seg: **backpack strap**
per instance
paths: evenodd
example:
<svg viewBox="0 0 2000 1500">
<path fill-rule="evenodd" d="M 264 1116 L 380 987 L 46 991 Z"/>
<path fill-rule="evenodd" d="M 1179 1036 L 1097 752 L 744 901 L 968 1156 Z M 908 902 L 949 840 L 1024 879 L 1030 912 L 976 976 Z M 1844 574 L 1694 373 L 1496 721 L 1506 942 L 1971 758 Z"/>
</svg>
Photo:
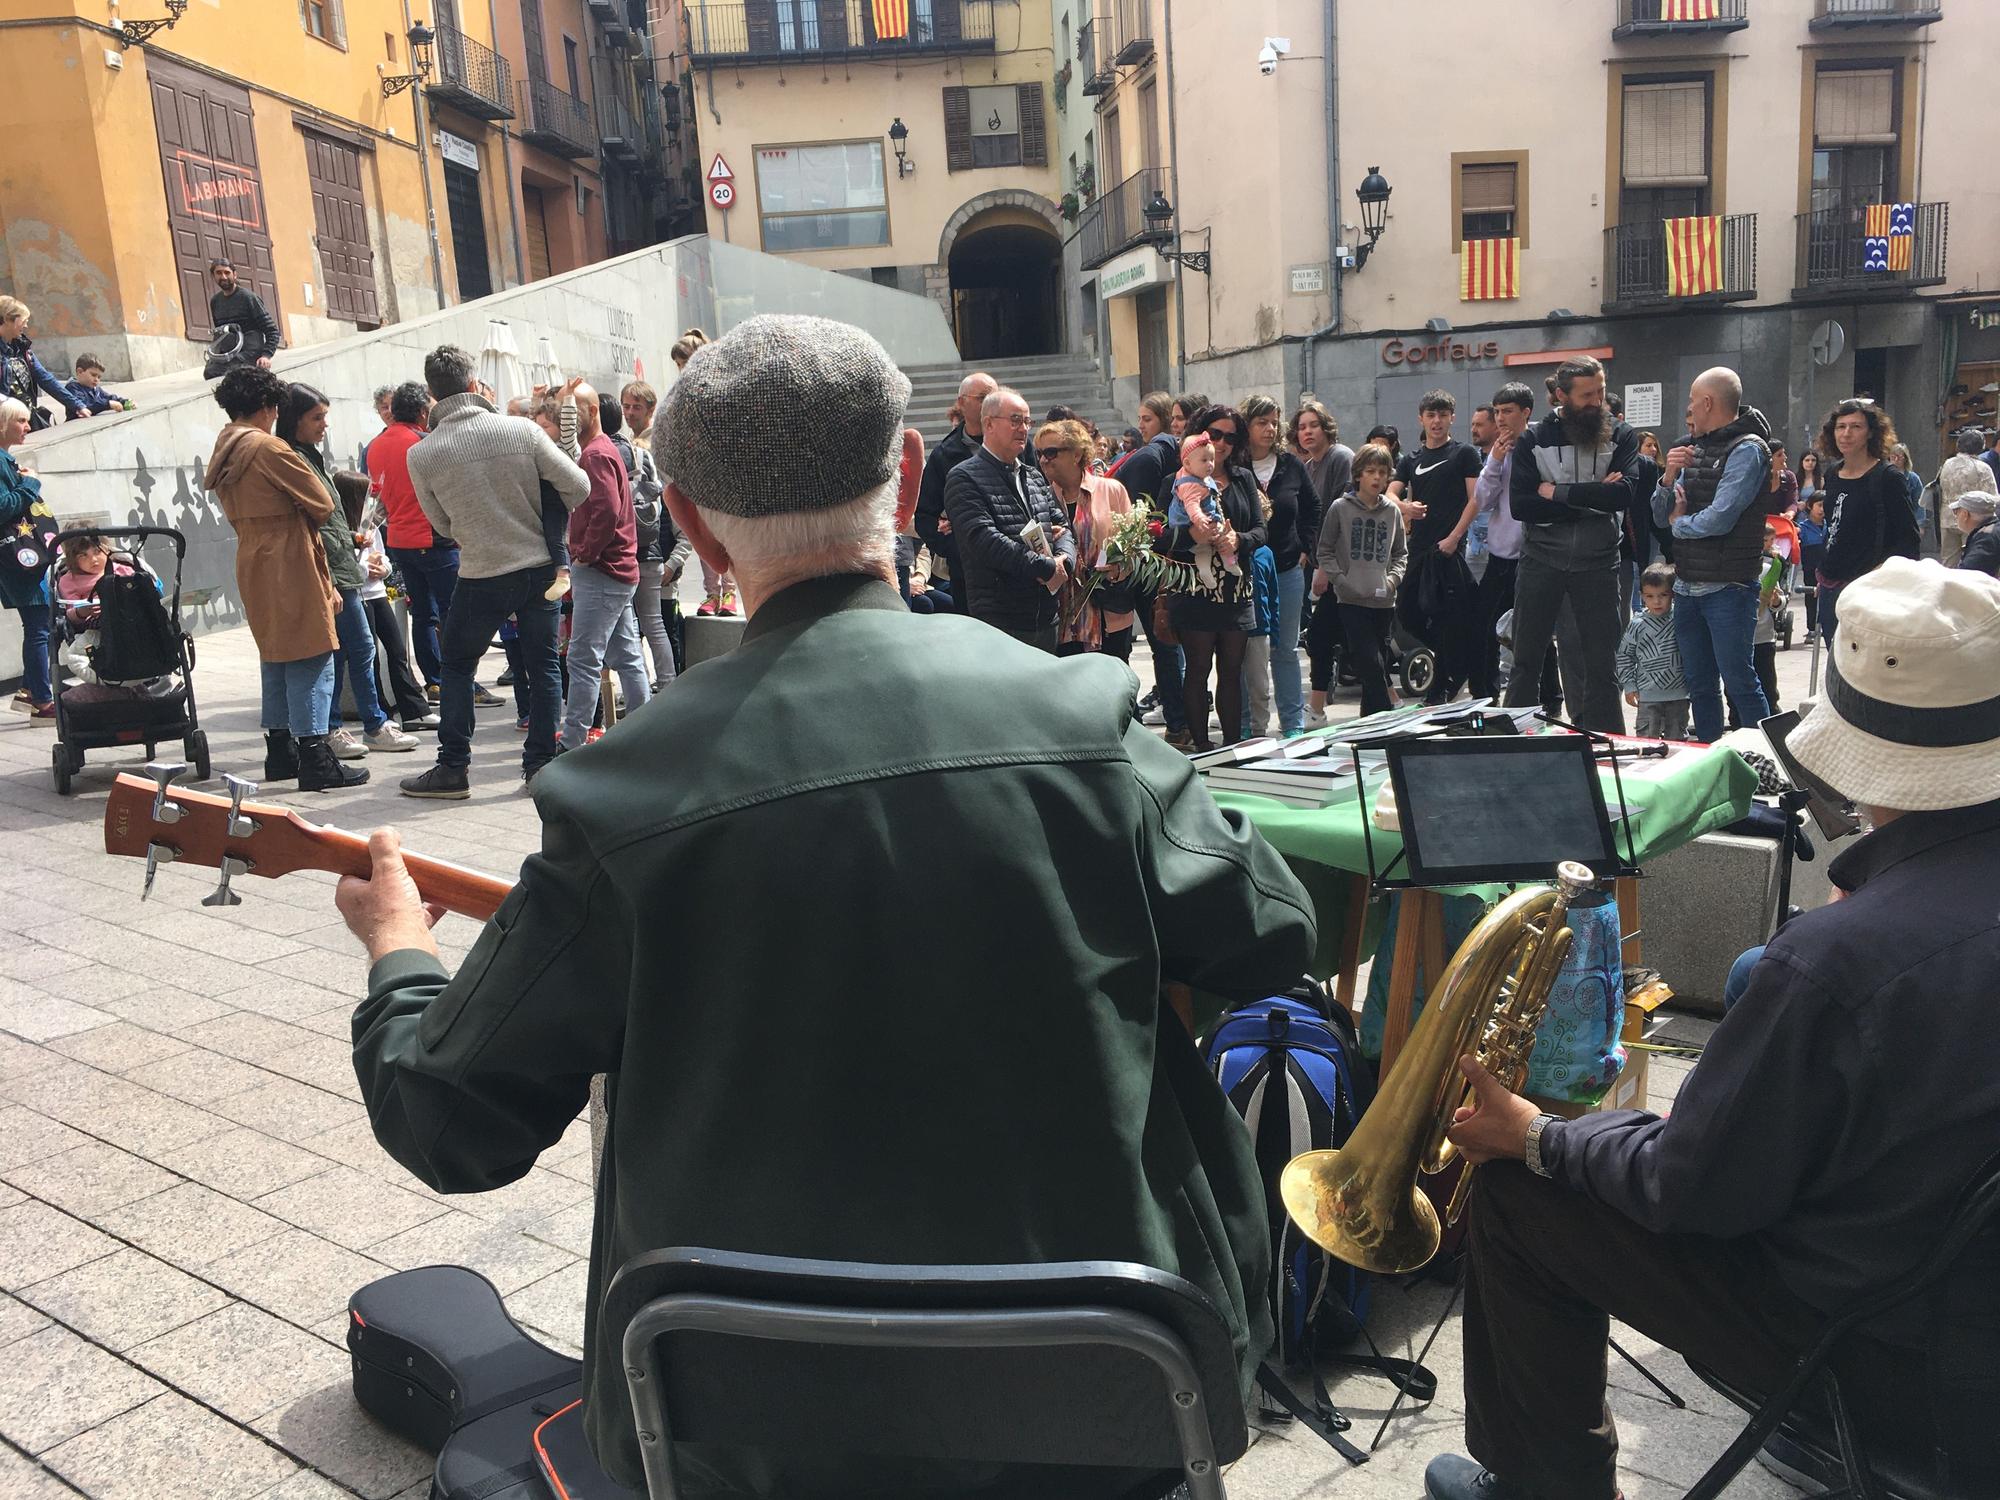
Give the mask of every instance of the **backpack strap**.
<svg viewBox="0 0 2000 1500">
<path fill-rule="evenodd" d="M 1259 1364 L 1256 1377 L 1260 1389 L 1286 1412 L 1318 1435 L 1351 1465 L 1357 1466 L 1369 1461 L 1369 1455 L 1347 1440 L 1343 1434 L 1351 1424 L 1349 1419 L 1334 1406 L 1320 1376 L 1313 1370 L 1314 1401 L 1309 1405 L 1300 1398 L 1268 1360 Z"/>
</svg>

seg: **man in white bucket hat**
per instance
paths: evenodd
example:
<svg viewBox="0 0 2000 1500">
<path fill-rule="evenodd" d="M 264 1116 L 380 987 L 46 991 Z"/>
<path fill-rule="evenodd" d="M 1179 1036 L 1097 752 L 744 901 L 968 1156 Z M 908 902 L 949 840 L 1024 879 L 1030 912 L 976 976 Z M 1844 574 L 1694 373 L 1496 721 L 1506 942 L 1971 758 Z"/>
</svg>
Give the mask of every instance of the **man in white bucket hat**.
<svg viewBox="0 0 2000 1500">
<path fill-rule="evenodd" d="M 2000 1138 L 2000 1035 L 1991 1010 L 2000 974 L 2000 579 L 1894 557 L 1844 589 L 1824 695 L 1788 741 L 1799 762 L 1864 808 L 1873 829 L 1830 862 L 1839 902 L 1794 918 L 1774 937 L 1679 1092 L 1671 1117 L 1626 1110 L 1555 1121 L 1472 1067 L 1478 1104 L 1450 1132 L 1470 1161 L 1493 1163 L 1475 1179 L 1465 1321 L 1467 1459 L 1445 1454 L 1425 1474 L 1429 1500 L 1612 1500 L 1617 1493 L 1617 1432 L 1604 1398 L 1607 1319 L 1614 1316 L 1752 1395 L 1772 1392 L 1831 1319 L 1919 1268 Z M 1988 1367 L 1960 1276 L 1854 1330 L 1833 1355 L 1847 1404 L 1877 1452 L 1924 1471 L 1939 1495 L 2000 1495 L 2000 1442 L 1984 1381 L 1925 1373 Z"/>
</svg>

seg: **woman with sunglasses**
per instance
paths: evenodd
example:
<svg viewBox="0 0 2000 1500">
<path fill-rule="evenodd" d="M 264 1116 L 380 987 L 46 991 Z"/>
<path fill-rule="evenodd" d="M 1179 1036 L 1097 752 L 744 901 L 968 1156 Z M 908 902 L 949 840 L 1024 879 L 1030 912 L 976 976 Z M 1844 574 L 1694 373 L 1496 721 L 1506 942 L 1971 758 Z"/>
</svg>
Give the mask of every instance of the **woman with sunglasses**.
<svg viewBox="0 0 2000 1500">
<path fill-rule="evenodd" d="M 1129 494 L 1118 481 L 1091 471 L 1092 442 L 1087 428 L 1078 420 L 1045 423 L 1035 434 L 1035 453 L 1041 469 L 1071 525 L 1077 548 L 1078 574 L 1062 593 L 1058 656 L 1100 652 L 1130 662 L 1137 606 L 1129 586 L 1117 572 L 1095 566 L 1117 517 L 1131 509 Z M 1093 574 L 1101 575 L 1087 602 L 1082 602 L 1084 586 Z"/>
<path fill-rule="evenodd" d="M 1212 667 L 1216 673 L 1215 703 L 1225 745 L 1241 740 L 1243 717 L 1243 664 L 1255 615 L 1251 560 L 1268 539 L 1266 518 L 1247 455 L 1248 426 L 1239 412 L 1229 406 L 1210 406 L 1188 425 L 1188 434 L 1204 433 L 1215 447 L 1214 479 L 1221 488 L 1219 524 L 1198 508 L 1189 510 L 1187 525 L 1170 526 L 1160 540 L 1170 556 L 1195 567 L 1195 578 L 1170 595 L 1170 618 L 1187 660 L 1183 691 L 1190 737 L 1180 748 L 1209 749 L 1206 687 Z M 1235 571 L 1221 564 L 1226 557 L 1241 560 Z"/>
</svg>

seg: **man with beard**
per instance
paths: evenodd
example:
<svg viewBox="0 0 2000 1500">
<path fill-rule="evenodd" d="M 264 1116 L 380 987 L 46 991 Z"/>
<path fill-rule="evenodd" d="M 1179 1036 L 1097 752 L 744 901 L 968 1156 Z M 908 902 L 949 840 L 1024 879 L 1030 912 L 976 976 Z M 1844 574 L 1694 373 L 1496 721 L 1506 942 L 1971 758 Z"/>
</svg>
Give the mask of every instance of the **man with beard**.
<svg viewBox="0 0 2000 1500">
<path fill-rule="evenodd" d="M 1686 414 L 1691 439 L 1669 450 L 1661 480 L 1651 502 L 1654 519 L 1671 527 L 1677 576 L 1674 605 L 1675 637 L 1692 706 L 1694 738 L 1711 743 L 1724 732 L 1723 691 L 1739 723 L 1756 724 L 1772 712 L 1753 664 L 1765 519 L 1778 502 L 1768 487 L 1770 426 L 1757 409 L 1741 405 L 1742 385 L 1734 370 L 1715 366 L 1693 380 Z"/>
<path fill-rule="evenodd" d="M 1509 707 L 1535 704 L 1543 666 L 1565 604 L 1573 611 L 1578 660 L 1565 666 L 1573 680 L 1570 707 L 1580 725 L 1603 732 L 1624 733 L 1623 709 L 1615 674 L 1615 655 L 1625 617 L 1618 579 L 1622 522 L 1632 497 L 1627 479 L 1639 452 L 1637 432 L 1607 412 L 1603 365 L 1593 357 L 1579 354 L 1563 362 L 1554 377 L 1558 410 L 1525 431 L 1515 444 L 1509 495 L 1513 515 L 1524 527 L 1515 598 L 1513 637 L 1515 661 L 1506 700 Z"/>
</svg>

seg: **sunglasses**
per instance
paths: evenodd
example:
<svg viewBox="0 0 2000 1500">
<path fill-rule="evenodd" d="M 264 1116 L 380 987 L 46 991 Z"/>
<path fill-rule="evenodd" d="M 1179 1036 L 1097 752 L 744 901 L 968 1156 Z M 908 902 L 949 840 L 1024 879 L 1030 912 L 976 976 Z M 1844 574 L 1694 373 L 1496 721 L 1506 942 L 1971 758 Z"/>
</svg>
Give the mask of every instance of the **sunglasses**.
<svg viewBox="0 0 2000 1500">
<path fill-rule="evenodd" d="M 1057 447 L 1050 447 L 1036 449 L 1038 457 L 1043 463 L 1048 463 L 1062 457 L 1070 451 L 1065 448 Z"/>
<path fill-rule="evenodd" d="M 1204 434 L 1213 441 L 1225 442 L 1235 445 L 1239 441 L 1238 436 L 1234 429 L 1216 428 L 1207 428 Z"/>
</svg>

